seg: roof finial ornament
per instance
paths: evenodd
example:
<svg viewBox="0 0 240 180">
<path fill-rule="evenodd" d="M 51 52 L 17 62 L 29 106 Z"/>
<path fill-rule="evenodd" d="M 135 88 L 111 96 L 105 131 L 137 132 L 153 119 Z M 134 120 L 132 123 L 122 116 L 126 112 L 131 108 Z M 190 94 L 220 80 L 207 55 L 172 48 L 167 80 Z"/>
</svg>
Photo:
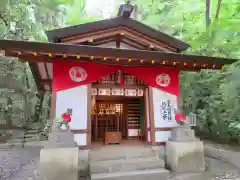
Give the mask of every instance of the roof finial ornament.
<svg viewBox="0 0 240 180">
<path fill-rule="evenodd" d="M 132 12 L 134 7 L 131 5 L 131 1 L 129 0 L 124 4 L 120 5 L 117 16 L 120 16 L 124 18 L 129 18 Z"/>
</svg>

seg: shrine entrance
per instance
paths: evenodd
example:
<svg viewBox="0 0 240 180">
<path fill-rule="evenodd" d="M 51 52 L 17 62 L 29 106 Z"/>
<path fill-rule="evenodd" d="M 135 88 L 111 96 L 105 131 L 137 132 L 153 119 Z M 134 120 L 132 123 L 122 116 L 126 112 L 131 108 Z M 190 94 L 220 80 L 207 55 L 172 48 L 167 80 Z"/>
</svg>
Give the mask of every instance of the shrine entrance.
<svg viewBox="0 0 240 180">
<path fill-rule="evenodd" d="M 110 144 L 121 143 L 122 140 L 134 140 L 143 141 L 146 139 L 145 130 L 145 118 L 144 95 L 145 86 L 144 82 L 137 79 L 127 74 L 122 74 L 118 72 L 100 80 L 92 85 L 92 105 L 91 121 L 92 142 L 104 142 L 104 144 Z M 120 75 L 123 75 L 124 83 L 119 83 Z"/>
</svg>

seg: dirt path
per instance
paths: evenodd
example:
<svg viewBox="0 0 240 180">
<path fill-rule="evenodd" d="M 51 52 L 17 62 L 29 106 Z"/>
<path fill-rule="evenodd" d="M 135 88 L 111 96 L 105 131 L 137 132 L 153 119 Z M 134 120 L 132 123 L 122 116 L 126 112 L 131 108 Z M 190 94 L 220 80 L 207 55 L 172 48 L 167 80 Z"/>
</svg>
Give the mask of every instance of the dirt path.
<svg viewBox="0 0 240 180">
<path fill-rule="evenodd" d="M 234 146 L 226 144 L 221 144 L 213 142 L 208 140 L 204 140 L 203 143 L 204 141 L 204 145 L 213 146 L 215 148 L 227 150 L 229 151 L 240 152 L 240 146 Z"/>
</svg>

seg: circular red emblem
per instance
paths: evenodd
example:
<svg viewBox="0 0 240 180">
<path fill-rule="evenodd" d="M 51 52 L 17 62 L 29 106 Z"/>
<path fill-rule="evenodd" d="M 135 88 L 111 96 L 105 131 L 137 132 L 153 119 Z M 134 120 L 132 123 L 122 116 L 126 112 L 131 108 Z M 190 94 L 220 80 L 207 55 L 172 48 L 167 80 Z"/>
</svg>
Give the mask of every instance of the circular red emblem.
<svg viewBox="0 0 240 180">
<path fill-rule="evenodd" d="M 166 87 L 170 84 L 171 79 L 169 75 L 167 74 L 159 74 L 156 78 L 156 82 L 159 86 Z"/>
<path fill-rule="evenodd" d="M 87 72 L 85 71 L 86 70 L 80 67 L 72 67 L 69 71 L 69 75 L 71 80 L 75 82 L 80 82 L 84 81 L 87 77 Z"/>
</svg>

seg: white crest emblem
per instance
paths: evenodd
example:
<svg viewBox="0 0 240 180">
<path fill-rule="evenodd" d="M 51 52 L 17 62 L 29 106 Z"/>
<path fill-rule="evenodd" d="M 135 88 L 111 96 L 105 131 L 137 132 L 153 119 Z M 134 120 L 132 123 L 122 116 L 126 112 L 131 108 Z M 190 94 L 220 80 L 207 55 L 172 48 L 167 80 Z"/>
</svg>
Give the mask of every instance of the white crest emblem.
<svg viewBox="0 0 240 180">
<path fill-rule="evenodd" d="M 76 82 L 80 82 L 84 81 L 87 77 L 87 72 L 85 71 L 86 70 L 80 67 L 72 67 L 69 71 L 69 75 L 72 81 Z"/>
<path fill-rule="evenodd" d="M 171 79 L 169 75 L 167 74 L 159 74 L 156 78 L 156 83 L 160 86 L 165 87 L 169 86 Z"/>
</svg>

